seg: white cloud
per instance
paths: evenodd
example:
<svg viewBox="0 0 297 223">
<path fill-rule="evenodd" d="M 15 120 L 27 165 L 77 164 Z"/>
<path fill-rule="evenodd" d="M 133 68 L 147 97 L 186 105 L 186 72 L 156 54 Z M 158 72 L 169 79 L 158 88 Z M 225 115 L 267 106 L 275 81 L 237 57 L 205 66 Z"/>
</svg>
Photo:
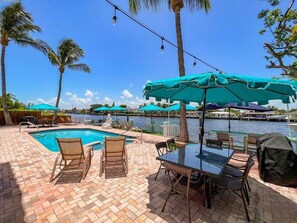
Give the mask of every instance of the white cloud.
<svg viewBox="0 0 297 223">
<path fill-rule="evenodd" d="M 97 97 L 94 99 L 98 100 L 101 98 Z"/>
<path fill-rule="evenodd" d="M 104 100 L 104 101 L 108 103 L 112 102 L 112 101 L 109 97 L 105 97 Z"/>
<path fill-rule="evenodd" d="M 92 91 L 88 90 L 87 89 L 84 95 L 87 97 L 91 98 L 95 95 L 94 94 Z"/>
<path fill-rule="evenodd" d="M 133 96 L 133 94 L 132 94 L 126 89 L 122 91 L 122 96 L 124 96 L 126 98 L 132 98 Z"/>
<path fill-rule="evenodd" d="M 120 96 L 120 98 L 124 100 L 126 98 L 124 96 Z"/>
<path fill-rule="evenodd" d="M 66 92 L 65 95 L 67 96 L 71 96 L 73 94 L 70 92 Z"/>
</svg>

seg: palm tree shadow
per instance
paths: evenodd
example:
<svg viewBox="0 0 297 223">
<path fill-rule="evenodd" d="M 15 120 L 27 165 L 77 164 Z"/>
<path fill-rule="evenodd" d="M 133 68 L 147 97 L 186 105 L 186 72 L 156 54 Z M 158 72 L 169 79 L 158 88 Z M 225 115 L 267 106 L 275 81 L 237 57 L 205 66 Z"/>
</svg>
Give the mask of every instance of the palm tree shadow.
<svg viewBox="0 0 297 223">
<path fill-rule="evenodd" d="M 296 209 L 297 205 L 297 201 L 291 200 L 261 181 L 254 178 L 249 177 L 249 182 L 251 186 L 250 199 L 250 204 L 248 207 L 251 222 L 271 222 L 275 220 L 281 222 L 281 221 L 286 222 L 297 221 L 297 213 Z M 202 221 L 207 222 L 233 222 L 240 221 L 247 222 L 246 216 L 241 198 L 232 192 L 230 191 L 219 191 L 216 193 L 212 194 L 212 208 L 208 209 L 202 205 L 203 196 L 201 190 L 196 190 L 192 184 L 190 192 L 190 201 L 192 222 L 198 222 Z M 155 182 L 155 174 L 147 176 L 148 186 L 149 202 L 146 204 L 151 213 L 157 215 L 164 220 L 170 222 L 188 222 L 186 200 L 184 196 L 180 195 L 171 195 L 165 207 L 164 212 L 162 212 L 162 208 L 169 190 L 169 183 L 166 175 L 162 171 Z"/>
<path fill-rule="evenodd" d="M 14 177 L 13 171 L 9 162 L 5 162 L 7 163 L 0 163 L 0 218 L 0 222 L 25 222 L 24 215 L 24 210 L 22 204 L 22 194 L 20 189 L 15 178 Z M 27 217 L 27 220 L 32 221 L 30 220 L 35 221 L 36 220 L 34 215 Z"/>
</svg>

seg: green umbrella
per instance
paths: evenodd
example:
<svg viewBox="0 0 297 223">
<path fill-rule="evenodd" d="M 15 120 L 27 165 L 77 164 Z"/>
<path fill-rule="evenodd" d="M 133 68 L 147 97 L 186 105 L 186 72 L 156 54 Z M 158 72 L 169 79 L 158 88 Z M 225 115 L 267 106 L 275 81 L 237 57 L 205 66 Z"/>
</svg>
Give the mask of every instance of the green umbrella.
<svg viewBox="0 0 297 223">
<path fill-rule="evenodd" d="M 258 102 L 259 105 L 268 104 L 268 100 L 280 99 L 284 103 L 290 103 L 290 97 L 294 100 L 296 97 L 297 82 L 291 81 L 272 79 L 247 76 L 243 76 L 231 74 L 221 74 L 210 72 L 206 73 L 163 80 L 147 83 L 144 89 L 144 94 L 147 99 L 150 97 L 154 97 L 159 101 L 162 99 L 169 99 L 172 101 L 182 101 L 185 103 L 194 102 L 203 103 L 203 108 L 202 121 L 200 135 L 200 139 L 201 143 L 200 148 L 200 153 L 202 153 L 202 147 L 204 131 L 205 107 L 207 103 L 211 103 L 226 104 L 230 102 L 239 104 L 251 102 Z"/>
</svg>

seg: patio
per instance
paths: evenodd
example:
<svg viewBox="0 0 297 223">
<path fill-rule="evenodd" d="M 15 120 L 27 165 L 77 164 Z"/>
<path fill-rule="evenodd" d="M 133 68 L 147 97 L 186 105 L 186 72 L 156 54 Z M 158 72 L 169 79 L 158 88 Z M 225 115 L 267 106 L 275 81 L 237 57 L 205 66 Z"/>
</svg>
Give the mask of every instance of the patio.
<svg viewBox="0 0 297 223">
<path fill-rule="evenodd" d="M 144 143 L 132 143 L 127 146 L 129 161 L 129 173 L 127 177 L 119 177 L 114 173 L 110 172 L 100 178 L 98 174 L 99 166 L 99 152 L 95 151 L 92 165 L 86 179 L 78 183 L 75 175 L 64 175 L 56 184 L 48 183 L 56 154 L 49 151 L 35 141 L 31 140 L 27 133 L 28 129 L 24 128 L 20 134 L 17 127 L 0 127 L 0 134 L 0 222 L 122 222 L 187 222 L 187 211 L 184 196 L 171 196 L 164 212 L 160 212 L 168 190 L 168 182 L 163 170 L 160 173 L 156 182 L 154 178 L 160 163 L 155 159 L 157 155 L 154 143 L 164 141 L 164 137 L 143 134 Z M 297 222 L 297 189 L 281 187 L 261 182 L 259 178 L 256 164 L 251 171 L 249 180 L 252 190 L 249 211 L 252 222 Z M 193 197 L 190 202 L 192 218 L 192 222 L 246 222 L 244 209 L 240 198 L 228 191 L 215 195 L 212 201 L 212 208 L 208 209 L 202 206 L 202 194 L 192 190 Z M 139 133 L 128 132 L 132 135 L 139 136 Z M 114 133 L 123 131 L 112 129 Z M 95 129 L 102 129 L 99 127 L 91 127 Z M 36 131 L 33 127 L 30 131 Z"/>
</svg>

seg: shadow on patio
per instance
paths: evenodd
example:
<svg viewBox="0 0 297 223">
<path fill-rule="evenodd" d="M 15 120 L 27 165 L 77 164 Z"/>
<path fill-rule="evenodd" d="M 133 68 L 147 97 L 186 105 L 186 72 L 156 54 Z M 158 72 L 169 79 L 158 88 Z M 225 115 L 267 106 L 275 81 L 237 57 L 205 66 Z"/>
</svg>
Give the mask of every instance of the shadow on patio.
<svg viewBox="0 0 297 223">
<path fill-rule="evenodd" d="M 249 211 L 251 222 L 297 222 L 297 203 L 289 199 L 265 184 L 253 178 L 249 177 L 249 182 L 251 186 Z M 203 221 L 208 222 L 247 222 L 242 200 L 237 195 L 230 191 L 220 191 L 216 194 L 212 196 L 212 208 L 208 209 L 202 205 L 202 191 L 195 190 L 191 189 L 190 193 L 191 195 L 190 202 L 192 222 L 199 222 Z M 153 174 L 147 177 L 148 183 L 149 202 L 147 206 L 153 214 L 157 215 L 167 222 L 188 222 L 186 200 L 183 195 L 171 195 L 163 212 L 161 212 L 162 207 L 169 191 L 169 182 L 163 170 L 159 175 L 157 181 L 154 180 L 156 174 Z M 289 188 L 280 188 L 284 191 L 288 191 Z"/>
<path fill-rule="evenodd" d="M 24 222 L 24 210 L 22 206 L 22 194 L 17 183 L 16 179 L 15 179 L 13 171 L 9 162 L 5 162 L 7 163 L 0 163 L 0 222 Z M 31 219 L 30 217 L 26 220 L 32 221 L 36 220 L 33 215 Z"/>
</svg>

